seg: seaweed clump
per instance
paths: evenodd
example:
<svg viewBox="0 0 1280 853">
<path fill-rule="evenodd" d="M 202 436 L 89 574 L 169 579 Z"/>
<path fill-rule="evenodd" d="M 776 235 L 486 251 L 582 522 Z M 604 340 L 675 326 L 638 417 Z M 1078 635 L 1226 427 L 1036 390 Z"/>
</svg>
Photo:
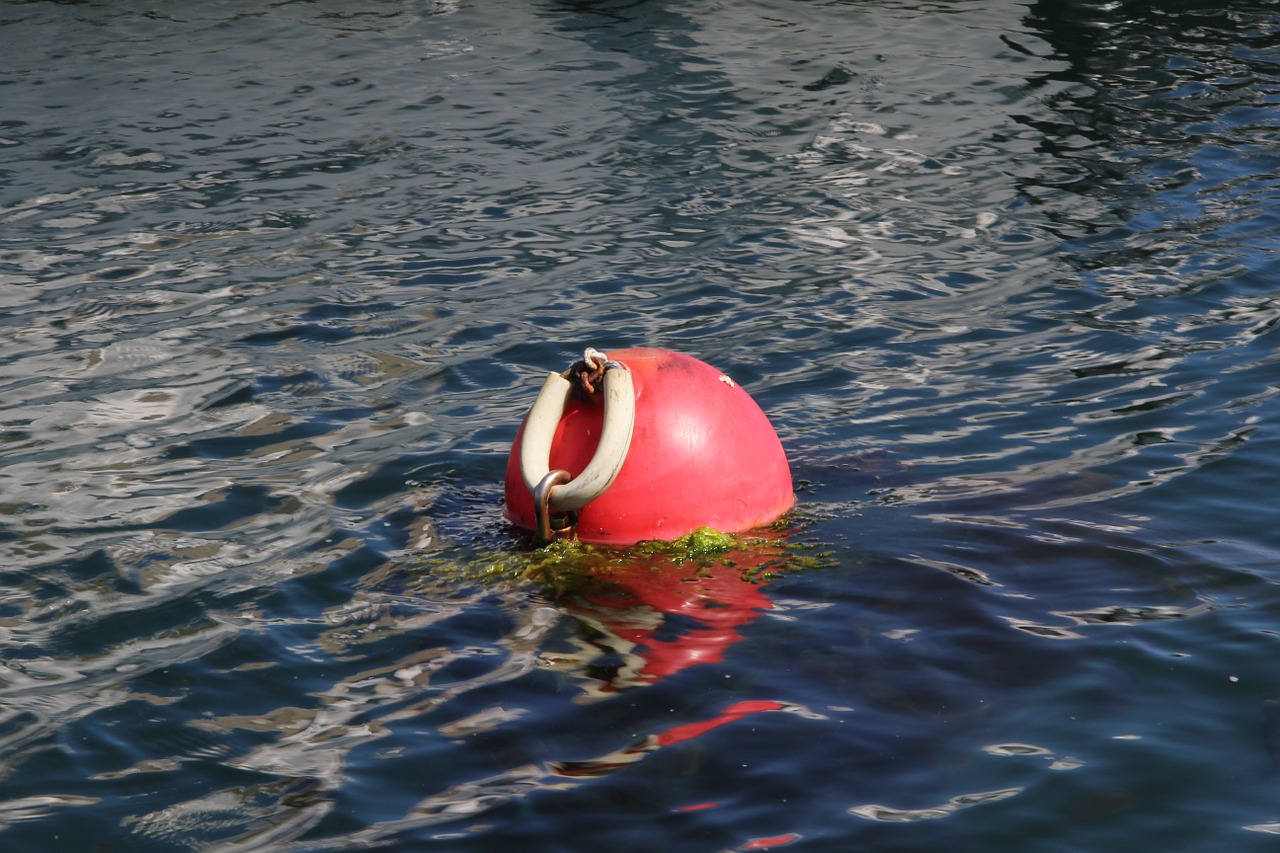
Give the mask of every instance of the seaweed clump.
<svg viewBox="0 0 1280 853">
<path fill-rule="evenodd" d="M 729 534 L 706 526 L 671 541 L 649 540 L 624 548 L 591 544 L 575 540 L 558 540 L 539 547 L 476 555 L 466 560 L 451 560 L 441 555 L 428 561 L 434 574 L 451 574 L 487 585 L 534 583 L 555 596 L 571 592 L 586 582 L 605 580 L 612 576 L 644 572 L 668 572 L 677 566 L 695 577 L 735 570 L 743 581 L 761 584 L 787 572 L 817 567 L 824 564 L 822 555 L 805 552 L 813 550 L 778 533 Z"/>
</svg>

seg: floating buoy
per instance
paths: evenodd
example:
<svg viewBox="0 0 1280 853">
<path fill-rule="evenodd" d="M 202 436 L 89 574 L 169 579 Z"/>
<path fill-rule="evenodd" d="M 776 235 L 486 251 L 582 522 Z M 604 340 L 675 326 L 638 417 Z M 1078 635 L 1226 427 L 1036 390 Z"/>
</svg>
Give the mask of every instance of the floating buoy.
<svg viewBox="0 0 1280 853">
<path fill-rule="evenodd" d="M 775 430 L 754 400 L 726 374 L 690 356 L 663 349 L 635 348 L 604 354 L 589 348 L 581 361 L 562 374 L 551 373 L 520 428 L 509 455 L 505 485 L 506 517 L 516 526 L 532 531 L 545 542 L 564 535 L 599 544 L 628 545 L 643 540 L 672 540 L 704 526 L 732 534 L 771 524 L 793 506 L 794 496 L 789 465 Z"/>
</svg>

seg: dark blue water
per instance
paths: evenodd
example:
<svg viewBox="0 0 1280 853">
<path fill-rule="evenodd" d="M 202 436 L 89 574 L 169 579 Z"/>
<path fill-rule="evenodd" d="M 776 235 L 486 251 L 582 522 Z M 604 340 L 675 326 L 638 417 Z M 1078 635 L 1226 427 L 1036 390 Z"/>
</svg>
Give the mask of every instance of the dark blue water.
<svg viewBox="0 0 1280 853">
<path fill-rule="evenodd" d="M 0 2 L 0 846 L 5 850 L 993 851 L 1272 850 L 1280 830 L 1280 350 L 1280 81 L 1280 2 L 1238 2 L 506 2 L 223 2 L 196 4 Z M 478 576 L 522 551 L 501 520 L 505 452 L 545 370 L 562 370 L 587 346 L 669 346 L 711 362 L 749 389 L 774 421 L 792 460 L 800 500 L 787 534 L 704 569 L 633 561 L 634 578 L 554 584 Z"/>
</svg>

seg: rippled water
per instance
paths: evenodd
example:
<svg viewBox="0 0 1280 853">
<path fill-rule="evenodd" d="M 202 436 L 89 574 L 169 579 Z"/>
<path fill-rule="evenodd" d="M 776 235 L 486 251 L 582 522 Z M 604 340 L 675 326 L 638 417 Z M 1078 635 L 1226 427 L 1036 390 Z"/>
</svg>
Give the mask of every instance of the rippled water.
<svg viewBox="0 0 1280 853">
<path fill-rule="evenodd" d="M 1244 2 L 535 2 L 224 2 L 201 4 L 0 2 L 0 442 L 0 845 L 6 850 L 1117 850 L 1270 850 L 1280 830 L 1280 526 L 1276 522 L 1280 195 L 1280 3 Z M 670 346 L 712 362 L 748 388 L 771 416 L 791 456 L 800 498 L 790 533 L 702 569 L 634 556 L 627 571 L 567 588 L 474 578 L 474 569 L 522 549 L 501 523 L 501 476 L 513 432 L 544 371 L 562 369 L 586 346 Z"/>
</svg>

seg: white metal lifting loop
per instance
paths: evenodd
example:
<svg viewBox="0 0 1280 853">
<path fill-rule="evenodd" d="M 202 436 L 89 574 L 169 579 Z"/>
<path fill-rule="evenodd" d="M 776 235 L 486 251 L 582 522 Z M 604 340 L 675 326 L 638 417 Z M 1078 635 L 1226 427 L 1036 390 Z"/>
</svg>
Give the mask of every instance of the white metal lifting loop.
<svg viewBox="0 0 1280 853">
<path fill-rule="evenodd" d="M 635 407 L 634 388 L 630 371 L 622 364 L 610 361 L 602 354 L 589 349 L 587 354 L 605 362 L 603 389 L 604 398 L 603 427 L 593 458 L 577 477 L 551 478 L 550 457 L 552 441 L 573 387 L 572 383 L 561 374 L 549 374 L 526 419 L 520 449 L 521 474 L 526 488 L 534 495 L 540 536 L 550 523 L 542 517 L 551 513 L 569 513 L 582 508 L 605 492 L 617 476 L 626 458 L 634 429 Z"/>
</svg>

